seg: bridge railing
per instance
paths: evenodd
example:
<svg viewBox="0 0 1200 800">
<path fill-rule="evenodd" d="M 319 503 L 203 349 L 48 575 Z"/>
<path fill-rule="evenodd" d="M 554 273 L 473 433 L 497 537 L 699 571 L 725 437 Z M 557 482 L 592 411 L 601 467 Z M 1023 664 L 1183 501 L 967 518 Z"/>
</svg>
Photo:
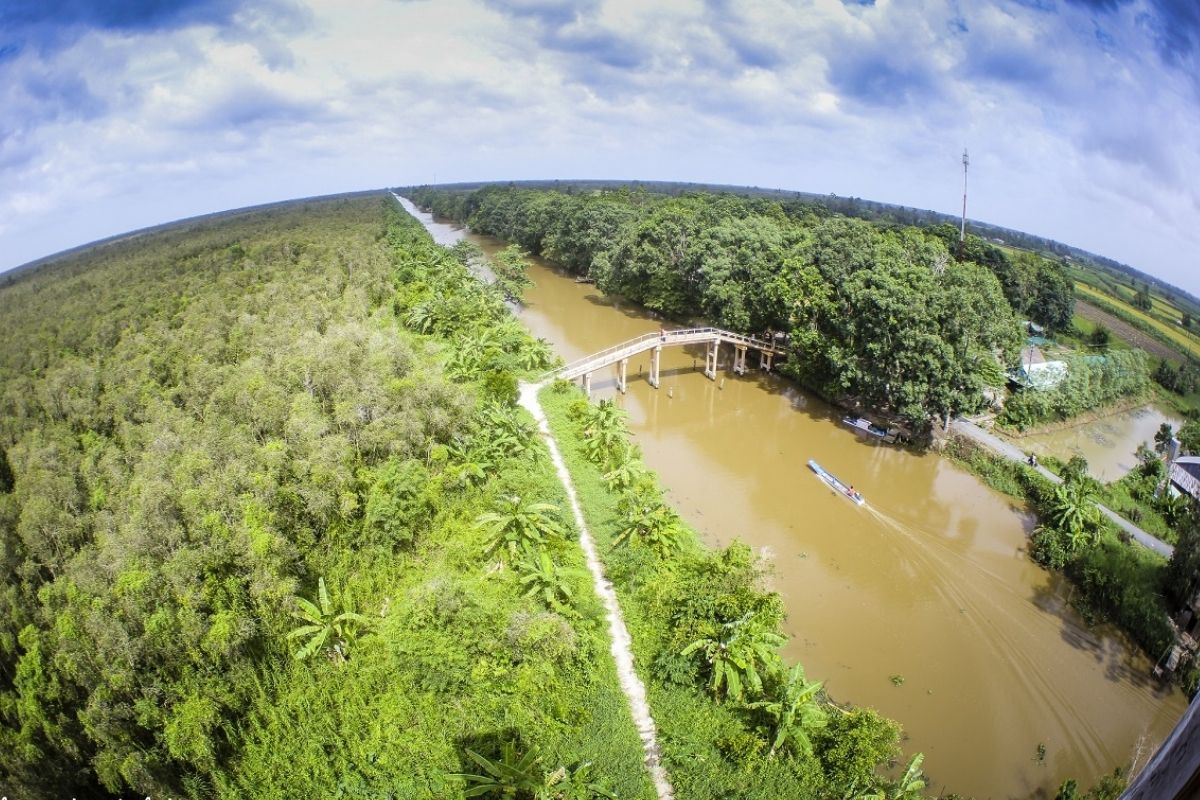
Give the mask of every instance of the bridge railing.
<svg viewBox="0 0 1200 800">
<path fill-rule="evenodd" d="M 546 373 L 541 377 L 548 380 L 557 377 L 576 376 L 593 364 L 598 368 L 608 363 L 614 363 L 627 354 L 632 355 L 645 350 L 654 344 L 683 344 L 698 341 L 709 341 L 715 338 L 739 343 L 776 354 L 784 351 L 771 342 L 709 326 L 674 330 L 659 333 L 651 332 L 620 343 L 569 363 L 558 369 Z"/>
</svg>

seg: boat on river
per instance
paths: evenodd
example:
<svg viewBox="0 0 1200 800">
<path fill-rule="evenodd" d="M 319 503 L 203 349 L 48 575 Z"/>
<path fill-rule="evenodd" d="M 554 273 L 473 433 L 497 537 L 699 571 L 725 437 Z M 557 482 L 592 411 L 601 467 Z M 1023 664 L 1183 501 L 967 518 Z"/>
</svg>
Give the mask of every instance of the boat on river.
<svg viewBox="0 0 1200 800">
<path fill-rule="evenodd" d="M 842 417 L 841 421 L 848 426 L 866 434 L 889 442 L 895 440 L 895 435 L 884 428 L 876 425 L 862 417 L 847 416 Z"/>
<path fill-rule="evenodd" d="M 808 464 L 809 468 L 830 487 L 850 500 L 860 506 L 865 505 L 865 499 L 861 493 L 854 490 L 845 484 L 818 464 L 815 460 L 809 459 Z"/>
</svg>

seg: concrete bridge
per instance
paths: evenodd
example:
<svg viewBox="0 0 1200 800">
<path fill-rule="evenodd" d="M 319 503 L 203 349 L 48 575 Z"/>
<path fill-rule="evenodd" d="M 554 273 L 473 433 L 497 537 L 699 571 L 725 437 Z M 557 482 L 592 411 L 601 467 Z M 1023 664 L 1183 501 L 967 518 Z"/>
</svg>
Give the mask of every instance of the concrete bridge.
<svg viewBox="0 0 1200 800">
<path fill-rule="evenodd" d="M 627 389 L 627 371 L 629 358 L 645 352 L 652 353 L 648 382 L 655 388 L 659 387 L 661 352 L 664 347 L 697 344 L 707 344 L 704 374 L 715 381 L 720 345 L 729 342 L 734 348 L 733 372 L 743 375 L 747 368 L 746 357 L 750 349 L 759 352 L 759 368 L 770 371 L 773 360 L 786 354 L 785 349 L 772 342 L 712 327 L 702 327 L 649 333 L 580 359 L 546 375 L 549 380 L 559 378 L 569 380 L 581 378 L 586 393 L 590 396 L 591 376 L 595 371 L 611 365 L 617 365 L 617 388 L 624 394 Z"/>
</svg>

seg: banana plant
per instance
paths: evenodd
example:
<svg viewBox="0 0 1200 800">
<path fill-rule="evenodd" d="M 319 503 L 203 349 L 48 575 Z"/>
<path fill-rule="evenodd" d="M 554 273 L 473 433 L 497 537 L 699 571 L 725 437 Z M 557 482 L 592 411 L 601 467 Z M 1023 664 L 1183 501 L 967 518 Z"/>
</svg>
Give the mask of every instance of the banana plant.
<svg viewBox="0 0 1200 800">
<path fill-rule="evenodd" d="M 523 552 L 535 551 L 548 543 L 550 539 L 564 537 L 564 530 L 557 518 L 560 510 L 555 504 L 535 502 L 531 503 L 516 495 L 499 498 L 497 510 L 479 515 L 476 519 L 476 526 L 489 532 L 489 538 L 485 547 L 485 554 L 489 556 L 503 549 L 511 559 L 516 559 Z"/>
<path fill-rule="evenodd" d="M 723 623 L 717 635 L 698 639 L 684 648 L 680 655 L 688 656 L 698 652 L 702 653 L 709 669 L 709 687 L 715 696 L 741 700 L 748 688 L 753 694 L 761 694 L 763 686 L 762 674 L 777 668 L 779 660 L 777 650 L 785 641 L 784 637 L 762 623 L 755 613 L 751 612 L 734 621 Z"/>
<path fill-rule="evenodd" d="M 777 695 L 770 699 L 751 703 L 748 707 L 763 710 L 774 722 L 775 736 L 768 755 L 773 758 L 781 749 L 790 745 L 798 752 L 810 755 L 813 745 L 809 733 L 827 725 L 827 715 L 818 698 L 822 682 L 810 682 L 805 679 L 802 665 L 796 664 L 788 674 L 786 679 L 779 687 Z"/>
<path fill-rule="evenodd" d="M 292 598 L 299 609 L 291 614 L 304 624 L 288 633 L 287 639 L 304 639 L 304 644 L 294 654 L 295 659 L 304 660 L 319 652 L 324 652 L 336 663 L 343 663 L 347 660 L 350 646 L 362 630 L 370 625 L 368 618 L 351 610 L 352 604 L 348 593 L 343 595 L 342 609 L 339 613 L 331 601 L 323 576 L 318 580 L 318 595 L 316 604 L 300 596 Z"/>
<path fill-rule="evenodd" d="M 573 612 L 574 596 L 570 582 L 578 573 L 572 570 L 563 569 L 556 566 L 547 550 L 541 550 L 531 555 L 519 565 L 520 574 L 519 579 L 526 591 L 524 596 L 529 597 L 537 596 L 549 607 L 555 610 L 569 612 Z"/>
</svg>

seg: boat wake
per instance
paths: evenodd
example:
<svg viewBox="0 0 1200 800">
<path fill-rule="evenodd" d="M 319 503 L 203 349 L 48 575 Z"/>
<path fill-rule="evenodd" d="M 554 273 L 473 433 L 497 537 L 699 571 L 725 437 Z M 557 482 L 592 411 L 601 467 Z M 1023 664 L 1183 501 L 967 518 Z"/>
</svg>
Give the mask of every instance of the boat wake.
<svg viewBox="0 0 1200 800">
<path fill-rule="evenodd" d="M 1070 742 L 1073 748 L 1089 757 L 1096 764 L 1113 757 L 1106 746 L 1103 735 L 1082 710 L 1074 706 L 1064 688 L 1029 651 L 1028 642 L 1059 635 L 1063 625 L 1074 625 L 1071 621 L 1038 606 L 1028 595 L 1013 588 L 1009 581 L 952 546 L 943 534 L 902 521 L 875 507 L 865 509 L 885 529 L 907 540 L 909 546 L 902 546 L 903 555 L 930 577 L 928 585 L 946 603 L 959 609 L 963 620 L 981 640 L 989 644 L 996 663 L 1011 671 L 1022 684 L 1048 708 L 1060 710 L 1054 713 L 1060 727 L 1061 742 Z M 1127 682 L 1121 682 L 1121 692 L 1138 697 L 1137 702 L 1152 705 L 1150 693 Z M 997 602 L 999 592 L 1021 599 L 1019 604 Z"/>
</svg>

